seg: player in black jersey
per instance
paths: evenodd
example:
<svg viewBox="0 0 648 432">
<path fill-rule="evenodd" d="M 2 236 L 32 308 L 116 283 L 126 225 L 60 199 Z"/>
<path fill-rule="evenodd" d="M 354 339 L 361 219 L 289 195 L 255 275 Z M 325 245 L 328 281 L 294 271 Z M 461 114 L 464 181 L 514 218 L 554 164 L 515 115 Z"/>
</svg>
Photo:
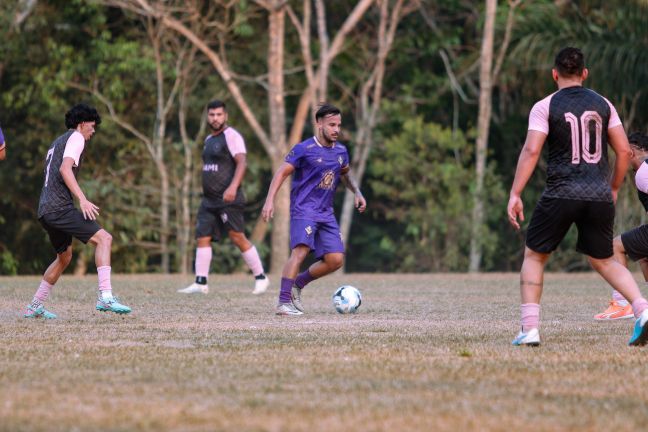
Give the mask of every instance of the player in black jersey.
<svg viewBox="0 0 648 432">
<path fill-rule="evenodd" d="M 648 223 L 626 232 L 614 238 L 613 245 L 615 259 L 627 267 L 626 255 L 639 263 L 645 280 L 648 281 Z M 648 212 L 648 136 L 638 133 L 634 133 L 629 136 L 629 141 L 632 154 L 630 163 L 635 173 L 635 180 L 638 196 L 646 212 Z M 601 313 L 595 315 L 594 319 L 598 321 L 608 321 L 634 317 L 632 307 L 618 291 L 613 290 L 612 299 L 607 309 Z"/>
<path fill-rule="evenodd" d="M 209 103 L 207 107 L 208 124 L 213 132 L 205 139 L 202 157 L 203 162 L 202 175 L 203 197 L 197 216 L 196 234 L 197 244 L 195 266 L 196 278 L 194 283 L 177 291 L 184 294 L 199 293 L 209 293 L 207 282 L 212 254 L 211 242 L 219 240 L 225 233 L 240 250 L 245 261 L 255 278 L 254 294 L 261 294 L 267 290 L 269 283 L 257 250 L 244 234 L 244 211 L 245 197 L 240 187 L 246 168 L 246 148 L 242 136 L 233 128 L 227 124 L 228 116 L 225 104 L 221 101 L 216 100 Z"/>
<path fill-rule="evenodd" d="M 612 237 L 614 218 L 614 203 L 628 166 L 631 152 L 625 132 L 614 107 L 608 100 L 582 85 L 588 75 L 582 52 L 576 48 L 568 47 L 557 53 L 552 75 L 558 87 L 557 91 L 534 105 L 529 117 L 529 126 L 526 141 L 520 155 L 507 209 L 509 221 L 516 229 L 521 228 L 517 219 L 524 220 L 523 205 L 521 194 L 535 168 L 545 142 L 548 147 L 548 156 L 546 188 L 535 209 L 527 232 L 526 247 L 520 277 L 522 330 L 513 341 L 513 345 L 539 345 L 540 298 L 542 294 L 544 267 L 550 255 L 560 243 L 572 224 L 576 224 L 578 231 L 577 249 L 588 256 L 589 264 L 631 303 L 636 318 L 635 329 L 629 341 L 629 345 L 645 345 L 648 341 L 648 301 L 643 298 L 631 273 L 613 257 Z M 616 153 L 614 170 L 610 181 L 607 153 L 608 142 Z"/>
<path fill-rule="evenodd" d="M 65 124 L 68 130 L 50 145 L 45 159 L 44 182 L 39 202 L 38 213 L 39 221 L 47 232 L 58 256 L 45 272 L 39 287 L 25 313 L 24 318 L 56 318 L 56 315 L 46 310 L 43 305 L 54 285 L 72 260 L 72 236 L 95 247 L 95 261 L 97 266 L 99 297 L 96 304 L 96 310 L 124 314 L 132 311 L 129 307 L 122 304 L 113 296 L 110 278 L 111 272 L 110 264 L 112 236 L 99 226 L 96 219 L 99 214 L 99 207 L 87 199 L 76 180 L 82 161 L 82 156 L 85 145 L 95 133 L 95 128 L 101 121 L 96 109 L 85 104 L 76 104 L 65 115 Z M 75 208 L 73 198 L 78 199 L 80 210 Z"/>
</svg>

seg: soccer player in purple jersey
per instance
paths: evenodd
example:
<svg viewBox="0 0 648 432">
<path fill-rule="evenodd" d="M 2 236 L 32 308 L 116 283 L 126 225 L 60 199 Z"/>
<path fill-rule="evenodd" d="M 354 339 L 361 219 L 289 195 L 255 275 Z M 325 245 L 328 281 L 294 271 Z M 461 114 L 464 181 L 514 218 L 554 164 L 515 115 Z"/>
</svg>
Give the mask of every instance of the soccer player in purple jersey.
<svg viewBox="0 0 648 432">
<path fill-rule="evenodd" d="M 301 301 L 301 291 L 310 282 L 337 270 L 343 265 L 344 249 L 338 224 L 333 211 L 333 202 L 336 189 L 341 180 L 355 194 L 355 205 L 359 212 L 364 212 L 367 203 L 350 173 L 349 156 L 346 147 L 337 141 L 341 125 L 341 111 L 332 105 L 325 104 L 320 107 L 315 115 L 317 130 L 316 135 L 294 146 L 273 177 L 262 212 L 263 219 L 267 221 L 273 216 L 275 195 L 286 178 L 293 174 L 291 193 L 290 215 L 291 234 L 290 239 L 291 255 L 282 272 L 281 287 L 276 315 L 302 315 L 304 311 Z M 318 260 L 305 271 L 298 274 L 301 265 L 310 251 L 314 251 Z"/>
<path fill-rule="evenodd" d="M 202 174 L 203 196 L 197 216 L 196 234 L 197 244 L 195 263 L 196 278 L 194 283 L 177 291 L 184 294 L 200 293 L 207 294 L 209 290 L 207 282 L 212 256 L 211 242 L 220 240 L 224 232 L 240 250 L 245 261 L 255 278 L 255 284 L 252 294 L 259 295 L 266 291 L 270 281 L 264 273 L 263 266 L 256 248 L 247 238 L 244 232 L 245 225 L 244 216 L 245 195 L 240 187 L 246 168 L 246 148 L 242 135 L 232 127 L 227 124 L 228 116 L 225 103 L 219 100 L 214 100 L 207 105 L 207 119 L 212 132 L 205 140 L 202 156 L 203 163 Z"/>
<path fill-rule="evenodd" d="M 615 259 L 627 267 L 626 255 L 634 261 L 639 262 L 645 281 L 648 281 L 648 223 L 626 232 L 614 238 L 613 245 Z M 635 183 L 639 199 L 644 207 L 645 211 L 648 212 L 648 136 L 638 133 L 633 133 L 628 137 L 632 154 L 630 163 L 635 173 Z M 594 319 L 598 321 L 607 321 L 630 318 L 634 317 L 632 307 L 618 291 L 613 290 L 612 299 L 607 309 L 601 313 L 595 315 Z"/>
<path fill-rule="evenodd" d="M 582 85 L 588 74 L 582 53 L 578 48 L 567 47 L 557 54 L 552 75 L 559 90 L 535 104 L 530 114 L 526 141 L 520 155 L 507 209 L 509 221 L 516 229 L 520 228 L 518 220 L 524 221 L 522 193 L 535 168 L 545 141 L 549 144 L 546 187 L 533 213 L 527 232 L 525 253 L 520 276 L 521 304 L 521 330 L 512 345 L 539 345 L 540 302 L 543 285 L 544 267 L 550 255 L 563 239 L 572 224 L 576 224 L 578 231 L 577 249 L 588 257 L 590 265 L 631 303 L 637 321 L 628 345 L 644 345 L 648 340 L 648 302 L 642 295 L 631 273 L 613 257 L 612 237 L 614 218 L 614 204 L 629 163 L 631 152 L 625 132 L 614 107 L 608 100 Z M 607 156 L 608 142 L 616 154 L 614 170 L 610 178 Z"/>
<path fill-rule="evenodd" d="M 0 129 L 0 160 L 4 160 L 6 157 L 6 153 L 5 148 L 6 150 L 6 144 L 4 136 L 1 127 Z"/>
<path fill-rule="evenodd" d="M 96 304 L 96 310 L 125 314 L 131 312 L 130 308 L 120 303 L 112 294 L 110 261 L 112 236 L 99 226 L 96 219 L 99 214 L 99 207 L 87 199 L 76 180 L 82 161 L 82 155 L 86 143 L 95 134 L 95 128 L 101 121 L 96 109 L 85 104 L 76 104 L 65 115 L 65 124 L 68 129 L 64 134 L 55 139 L 49 148 L 45 159 L 44 182 L 40 198 L 38 210 L 39 221 L 46 231 L 57 254 L 56 258 L 47 269 L 31 303 L 26 307 L 25 318 L 56 318 L 55 314 L 46 310 L 44 304 L 51 290 L 71 261 L 72 255 L 72 236 L 95 247 L 95 261 L 97 268 L 99 297 Z M 78 198 L 80 210 L 74 207 L 73 197 Z"/>
</svg>

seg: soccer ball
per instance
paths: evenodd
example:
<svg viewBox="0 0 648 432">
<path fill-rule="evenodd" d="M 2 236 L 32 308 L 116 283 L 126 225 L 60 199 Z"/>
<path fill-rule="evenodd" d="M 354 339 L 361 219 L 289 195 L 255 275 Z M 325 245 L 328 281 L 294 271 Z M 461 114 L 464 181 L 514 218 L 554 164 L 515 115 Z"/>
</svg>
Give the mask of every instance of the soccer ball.
<svg viewBox="0 0 648 432">
<path fill-rule="evenodd" d="M 343 314 L 356 313 L 362 302 L 362 297 L 360 291 L 354 287 L 349 285 L 345 285 L 338 288 L 332 296 L 333 304 L 337 312 Z"/>
</svg>

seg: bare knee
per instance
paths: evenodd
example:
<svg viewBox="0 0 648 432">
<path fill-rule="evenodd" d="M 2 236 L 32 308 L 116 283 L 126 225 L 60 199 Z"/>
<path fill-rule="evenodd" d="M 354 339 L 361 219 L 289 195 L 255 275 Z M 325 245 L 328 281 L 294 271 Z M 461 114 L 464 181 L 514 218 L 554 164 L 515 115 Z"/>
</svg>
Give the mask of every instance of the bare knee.
<svg viewBox="0 0 648 432">
<path fill-rule="evenodd" d="M 588 260 L 593 269 L 600 273 L 607 267 L 612 264 L 616 263 L 613 258 L 599 259 L 588 256 Z"/>
<path fill-rule="evenodd" d="M 334 271 L 339 269 L 343 266 L 344 258 L 344 254 L 338 253 L 330 253 L 332 254 L 327 254 L 324 258 L 325 261 L 329 267 L 330 268 Z"/>
<path fill-rule="evenodd" d="M 246 249 L 246 247 L 249 243 L 244 233 L 243 232 L 229 231 L 228 233 L 229 237 L 234 244 L 241 249 Z"/>
<path fill-rule="evenodd" d="M 66 267 L 70 264 L 72 257 L 72 252 L 71 248 L 69 248 L 65 251 L 57 255 L 57 258 L 60 264 L 63 268 L 68 268 Z"/>
<path fill-rule="evenodd" d="M 91 239 L 92 242 L 99 246 L 99 245 L 104 246 L 110 246 L 112 242 L 112 235 L 110 234 L 106 231 L 102 229 L 96 233 L 95 234 Z"/>
<path fill-rule="evenodd" d="M 621 236 L 618 236 L 614 238 L 613 243 L 613 250 L 615 255 L 618 254 L 625 254 L 625 250 L 623 244 L 621 240 Z"/>
</svg>

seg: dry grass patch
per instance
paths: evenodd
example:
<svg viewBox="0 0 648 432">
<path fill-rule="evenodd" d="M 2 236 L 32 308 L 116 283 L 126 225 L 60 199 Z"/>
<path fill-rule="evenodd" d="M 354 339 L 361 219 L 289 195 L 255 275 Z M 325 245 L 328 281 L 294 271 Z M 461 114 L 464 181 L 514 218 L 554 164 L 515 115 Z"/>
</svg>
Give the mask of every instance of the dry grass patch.
<svg viewBox="0 0 648 432">
<path fill-rule="evenodd" d="M 590 318 L 605 305 L 611 290 L 595 275 L 547 275 L 543 308 L 543 347 L 518 349 L 509 345 L 518 328 L 517 274 L 490 274 L 482 275 L 339 275 L 315 282 L 304 291 L 305 317 L 274 317 L 278 277 L 273 277 L 272 293 L 259 297 L 251 296 L 252 280 L 243 276 L 212 277 L 210 295 L 186 297 L 174 291 L 191 280 L 177 276 L 115 276 L 113 284 L 134 313 L 125 317 L 94 312 L 95 278 L 64 278 L 56 287 L 49 306 L 60 318 L 49 322 L 22 320 L 20 312 L 35 290 L 38 277 L 0 278 L 0 430 L 87 431 L 101 430 L 188 431 L 221 430 L 245 431 L 414 430 L 644 430 L 648 421 L 648 349 L 626 347 L 631 322 L 596 323 Z M 329 299 L 337 286 L 346 283 L 359 287 L 364 295 L 360 314 L 349 316 L 336 314 Z"/>
</svg>

